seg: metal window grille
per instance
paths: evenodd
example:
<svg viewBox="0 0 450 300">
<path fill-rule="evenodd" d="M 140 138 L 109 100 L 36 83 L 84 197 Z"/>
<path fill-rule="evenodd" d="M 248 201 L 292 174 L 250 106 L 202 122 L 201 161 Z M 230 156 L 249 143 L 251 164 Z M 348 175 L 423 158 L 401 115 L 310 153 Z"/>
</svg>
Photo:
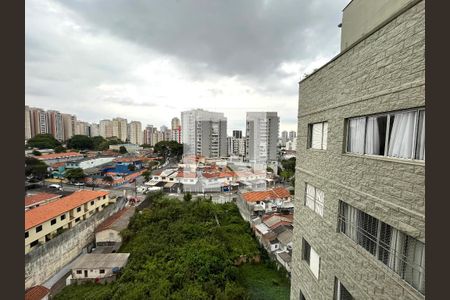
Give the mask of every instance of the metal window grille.
<svg viewBox="0 0 450 300">
<path fill-rule="evenodd" d="M 339 202 L 339 219 L 338 230 L 346 235 L 355 242 L 366 250 L 400 276 L 404 280 L 420 292 L 425 295 L 425 244 L 418 240 L 369 215 L 362 211 L 353 207 L 342 201 Z"/>
</svg>

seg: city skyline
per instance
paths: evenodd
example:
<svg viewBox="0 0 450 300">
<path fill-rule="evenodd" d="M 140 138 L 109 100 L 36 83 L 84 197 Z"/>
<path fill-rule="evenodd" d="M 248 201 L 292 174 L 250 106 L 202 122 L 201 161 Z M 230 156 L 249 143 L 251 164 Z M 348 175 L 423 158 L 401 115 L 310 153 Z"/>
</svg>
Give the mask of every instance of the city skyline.
<svg viewBox="0 0 450 300">
<path fill-rule="evenodd" d="M 305 73 L 310 73 L 338 53 L 340 10 L 347 1 L 342 0 L 329 3 L 306 3 L 303 10 L 298 11 L 296 2 L 250 2 L 236 6 L 225 3 L 163 2 L 158 5 L 146 3 L 136 10 L 117 2 L 110 2 L 106 5 L 100 2 L 91 3 L 46 1 L 26 1 L 26 88 L 25 103 L 30 106 L 45 107 L 77 115 L 82 120 L 89 122 L 113 118 L 126 112 L 127 118 L 156 126 L 169 125 L 165 119 L 184 111 L 198 108 L 225 113 L 228 119 L 230 129 L 245 130 L 245 111 L 277 111 L 280 118 L 280 130 L 296 130 L 297 117 L 296 112 L 298 82 Z M 132 14 L 135 21 L 116 29 L 115 19 L 121 20 Z M 215 23 L 215 27 L 201 35 L 196 34 L 208 23 Z M 247 22 L 249 16 L 255 21 L 252 25 Z M 153 20 L 162 26 L 151 26 Z M 218 22 L 211 22 L 211 15 Z M 246 12 L 237 14 L 236 9 Z M 279 47 L 268 47 L 275 44 Z"/>
</svg>

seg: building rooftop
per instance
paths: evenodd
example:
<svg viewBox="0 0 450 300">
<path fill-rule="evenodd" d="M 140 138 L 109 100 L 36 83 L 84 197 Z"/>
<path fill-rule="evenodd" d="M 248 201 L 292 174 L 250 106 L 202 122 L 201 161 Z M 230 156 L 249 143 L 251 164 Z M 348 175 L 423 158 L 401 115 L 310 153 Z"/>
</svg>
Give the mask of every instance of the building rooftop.
<svg viewBox="0 0 450 300">
<path fill-rule="evenodd" d="M 276 254 L 281 258 L 281 259 L 287 263 L 290 263 L 291 261 L 291 254 L 290 256 L 289 252 L 280 252 Z"/>
<path fill-rule="evenodd" d="M 77 152 L 68 152 L 64 153 L 58 153 L 48 154 L 44 154 L 40 156 L 35 156 L 36 159 L 41 160 L 46 160 L 62 158 L 77 157 L 83 157 L 83 155 Z"/>
<path fill-rule="evenodd" d="M 40 300 L 49 294 L 50 290 L 47 288 L 43 286 L 39 285 L 37 285 L 26 290 L 24 299 L 27 300 Z"/>
<path fill-rule="evenodd" d="M 96 254 L 92 253 L 90 254 L 85 254 L 78 259 L 73 266 L 72 269 L 85 269 L 114 268 L 116 267 L 121 268 L 125 266 L 131 253 L 118 253 Z"/>
<path fill-rule="evenodd" d="M 248 202 L 253 202 L 271 200 L 279 199 L 283 198 L 287 198 L 291 196 L 289 192 L 286 188 L 280 187 L 279 188 L 275 188 L 270 190 L 263 191 L 259 191 L 247 192 L 242 194 L 243 199 Z"/>
<path fill-rule="evenodd" d="M 62 197 L 62 195 L 55 194 L 49 193 L 36 193 L 38 194 L 29 195 L 25 197 L 25 207 L 26 207 L 48 200 L 50 200 Z"/>
<path fill-rule="evenodd" d="M 277 237 L 280 242 L 281 243 L 285 245 L 290 244 L 288 243 L 292 242 L 293 232 L 290 230 L 286 230 L 282 232 Z"/>
<path fill-rule="evenodd" d="M 42 223 L 58 216 L 98 197 L 101 197 L 109 194 L 109 191 L 91 190 L 78 190 L 67 196 L 54 201 L 47 204 L 25 212 L 25 230 L 32 228 Z"/>
<path fill-rule="evenodd" d="M 133 215 L 135 211 L 135 207 L 128 207 L 122 209 L 109 217 L 100 224 L 95 230 L 96 233 L 107 229 L 112 229 L 118 231 L 120 231 L 126 228 L 127 228 L 130 219 Z"/>
</svg>

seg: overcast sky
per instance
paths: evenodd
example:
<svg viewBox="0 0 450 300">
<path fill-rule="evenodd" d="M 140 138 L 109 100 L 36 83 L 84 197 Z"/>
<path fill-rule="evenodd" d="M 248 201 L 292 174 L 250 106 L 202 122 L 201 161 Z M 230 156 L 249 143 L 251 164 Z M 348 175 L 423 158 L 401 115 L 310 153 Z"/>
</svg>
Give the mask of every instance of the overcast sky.
<svg viewBox="0 0 450 300">
<path fill-rule="evenodd" d="M 277 111 L 280 117 L 280 130 L 297 130 L 298 82 L 303 75 L 321 66 L 339 52 L 340 30 L 337 26 L 341 21 L 342 10 L 349 0 L 248 0 L 242 1 L 220 0 L 171 0 L 149 1 L 80 0 L 74 1 L 26 0 L 26 105 L 75 114 L 80 120 L 91 122 L 118 117 L 141 121 L 143 125 L 170 126 L 170 120 L 182 111 L 197 108 L 221 112 L 228 118 L 228 131 L 245 128 L 245 112 L 250 111 Z"/>
</svg>

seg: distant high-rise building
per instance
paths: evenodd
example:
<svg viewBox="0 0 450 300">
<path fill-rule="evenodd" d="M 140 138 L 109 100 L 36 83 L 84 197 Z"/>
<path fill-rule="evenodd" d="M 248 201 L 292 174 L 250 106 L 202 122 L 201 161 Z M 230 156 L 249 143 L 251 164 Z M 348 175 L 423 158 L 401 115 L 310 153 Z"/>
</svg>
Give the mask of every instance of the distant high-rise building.
<svg viewBox="0 0 450 300">
<path fill-rule="evenodd" d="M 173 119 L 172 117 L 171 124 L 171 129 L 174 130 L 178 129 L 179 128 L 181 124 L 180 123 L 180 119 L 176 117 L 174 117 Z"/>
<path fill-rule="evenodd" d="M 168 131 L 168 127 L 164 125 L 163 124 L 160 128 L 161 133 L 162 132 L 164 132 Z"/>
<path fill-rule="evenodd" d="M 132 121 L 131 123 L 130 121 L 129 127 L 130 143 L 139 145 L 143 144 L 143 135 L 141 122 L 137 121 Z"/>
<path fill-rule="evenodd" d="M 89 136 L 89 124 L 86 122 L 81 121 L 77 121 L 75 127 L 75 135 L 84 135 Z"/>
<path fill-rule="evenodd" d="M 182 112 L 181 116 L 182 138 L 182 142 L 184 146 L 184 155 L 198 155 L 208 157 L 223 157 L 227 155 L 227 119 L 225 118 L 223 113 L 211 112 L 200 109 L 193 110 Z"/>
<path fill-rule="evenodd" d="M 127 130 L 128 128 L 127 123 L 127 119 L 117 117 L 117 118 L 112 119 L 112 136 L 114 136 L 118 138 L 122 141 L 124 142 L 127 141 L 128 134 Z"/>
<path fill-rule="evenodd" d="M 100 136 L 101 136 L 105 138 L 108 138 L 113 136 L 113 124 L 111 120 L 102 120 L 99 122 L 99 126 Z"/>
<path fill-rule="evenodd" d="M 25 106 L 25 140 L 27 140 L 33 137 L 32 128 L 32 124 L 31 126 L 32 120 L 31 111 L 29 107 L 27 106 Z"/>
<path fill-rule="evenodd" d="M 47 112 L 48 132 L 49 133 L 53 135 L 58 141 L 63 141 L 64 139 L 64 127 L 62 115 L 60 112 L 52 110 L 48 110 Z"/>
<path fill-rule="evenodd" d="M 282 131 L 281 136 L 281 143 L 284 147 L 285 146 L 287 141 L 288 141 L 289 137 L 289 135 L 287 131 Z"/>
<path fill-rule="evenodd" d="M 31 108 L 30 107 L 32 136 L 34 136 L 38 134 L 45 134 L 49 133 L 48 122 L 48 120 L 47 115 L 45 111 L 39 108 Z"/>
<path fill-rule="evenodd" d="M 100 134 L 99 124 L 93 123 L 91 123 L 90 126 L 90 132 L 89 132 L 91 137 L 99 136 Z"/>
<path fill-rule="evenodd" d="M 62 119 L 64 131 L 64 140 L 68 140 L 69 139 L 75 134 L 75 130 L 77 119 L 75 115 L 66 114 L 62 114 Z"/>
<path fill-rule="evenodd" d="M 156 130 L 156 128 L 152 125 L 147 125 L 144 131 L 144 142 L 142 143 L 147 144 L 153 146 L 154 146 L 155 143 L 154 142 L 153 135 Z"/>
<path fill-rule="evenodd" d="M 237 138 L 233 136 L 232 137 L 228 137 L 227 140 L 228 156 L 233 156 L 231 155 L 238 156 L 245 156 L 246 152 L 246 139 L 244 138 Z"/>
<path fill-rule="evenodd" d="M 248 141 L 246 152 L 246 159 L 252 162 L 261 163 L 265 163 L 277 160 L 277 142 L 279 134 L 279 122 L 280 120 L 276 112 L 247 112 L 246 123 L 246 137 Z"/>
<path fill-rule="evenodd" d="M 294 131 L 289 131 L 289 140 L 292 141 L 296 138 L 296 132 Z"/>
<path fill-rule="evenodd" d="M 242 137 L 242 130 L 233 130 L 232 138 L 233 137 L 237 139 L 241 139 Z"/>
</svg>

